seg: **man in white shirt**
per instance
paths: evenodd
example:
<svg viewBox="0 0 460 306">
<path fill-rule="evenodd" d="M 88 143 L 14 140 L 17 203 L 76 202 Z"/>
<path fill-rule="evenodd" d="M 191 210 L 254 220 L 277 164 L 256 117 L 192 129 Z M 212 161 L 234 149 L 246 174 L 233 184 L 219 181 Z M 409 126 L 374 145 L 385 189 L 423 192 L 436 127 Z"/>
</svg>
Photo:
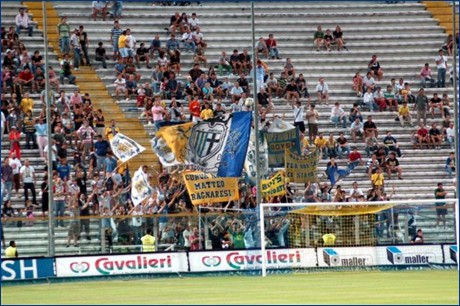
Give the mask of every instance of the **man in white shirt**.
<svg viewBox="0 0 460 306">
<path fill-rule="evenodd" d="M 1 118 L 0 122 L 1 128 L 0 140 L 1 139 L 2 139 L 4 134 L 5 126 L 6 119 L 3 112 L 0 112 Z"/>
<path fill-rule="evenodd" d="M 353 181 L 352 187 L 349 191 L 348 194 L 349 196 L 348 201 L 351 202 L 358 202 L 359 197 L 364 195 L 363 191 L 358 187 L 358 183 L 355 181 L 354 183 Z"/>
<path fill-rule="evenodd" d="M 356 136 L 359 134 L 364 141 L 364 127 L 363 123 L 358 119 L 360 118 L 356 118 L 354 122 L 351 125 L 351 126 L 350 130 L 353 141 L 356 142 Z"/>
<path fill-rule="evenodd" d="M 368 88 L 366 93 L 364 94 L 363 98 L 363 102 L 369 109 L 372 112 L 378 108 L 378 106 L 375 102 L 374 99 L 374 95 L 371 88 Z"/>
<path fill-rule="evenodd" d="M 197 28 L 196 27 L 200 25 L 200 21 L 197 17 L 196 13 L 192 13 L 191 18 L 189 21 L 189 24 L 192 31 L 193 31 Z"/>
<path fill-rule="evenodd" d="M 16 27 L 16 32 L 19 36 L 20 32 L 20 29 L 27 29 L 28 31 L 28 36 L 31 37 L 33 36 L 33 28 L 31 24 L 30 25 L 30 20 L 28 14 L 25 14 L 25 10 L 24 8 L 20 8 L 19 10 L 19 14 L 17 15 L 15 19 Z"/>
<path fill-rule="evenodd" d="M 55 170 L 57 169 L 57 158 L 56 160 L 57 153 L 56 140 L 54 139 L 52 139 L 51 154 L 51 159 L 52 169 Z M 46 160 L 48 163 L 49 164 L 48 149 L 48 144 L 47 144 L 44 149 Z"/>
<path fill-rule="evenodd" d="M 334 123 L 336 130 L 338 127 L 338 125 L 341 120 L 342 122 L 342 127 L 345 128 L 347 127 L 347 117 L 345 112 L 338 102 L 336 102 L 334 106 L 331 110 L 331 116 L 330 118 L 333 123 Z"/>
<path fill-rule="evenodd" d="M 127 29 L 126 38 L 126 46 L 128 49 L 128 56 L 134 58 L 135 54 L 136 41 L 136 39 L 132 34 L 130 29 Z"/>
<path fill-rule="evenodd" d="M 448 58 L 443 55 L 443 49 L 440 49 L 438 53 L 439 54 L 435 59 L 435 61 L 437 65 L 438 72 L 437 79 L 438 83 L 437 84 L 438 88 L 445 88 L 446 86 L 445 87 L 446 72 L 448 67 L 447 64 L 447 59 Z"/>
<path fill-rule="evenodd" d="M 75 28 L 77 29 L 74 29 L 73 33 L 70 38 L 70 44 L 73 50 L 73 62 L 74 70 L 78 70 L 79 68 L 80 60 L 81 52 L 80 54 L 81 49 L 79 37 L 79 29 Z"/>
<path fill-rule="evenodd" d="M 30 162 L 26 158 L 24 166 L 21 167 L 20 172 L 20 178 L 21 180 L 24 184 L 24 189 L 25 201 L 27 202 L 29 198 L 28 197 L 28 190 L 30 189 L 31 190 L 33 201 L 32 199 L 33 204 L 37 204 L 36 199 L 36 193 L 35 189 L 36 177 L 34 167 L 30 166 Z"/>
<path fill-rule="evenodd" d="M 107 8 L 109 1 L 105 1 L 105 4 L 104 1 L 92 1 L 92 12 L 93 20 L 96 21 L 97 15 L 100 14 L 101 14 L 102 17 L 104 21 L 105 21 L 107 10 Z"/>
<path fill-rule="evenodd" d="M 455 129 L 454 124 L 452 121 L 449 126 L 445 131 L 446 131 L 446 140 L 449 144 L 451 148 L 451 150 L 454 150 L 455 138 Z"/>
<path fill-rule="evenodd" d="M 317 96 L 318 98 L 318 102 L 321 104 L 324 100 L 327 105 L 328 103 L 328 98 L 329 100 L 328 91 L 328 87 L 327 83 L 324 82 L 324 78 L 320 77 L 322 78 L 319 78 L 319 82 L 316 87 Z"/>
<path fill-rule="evenodd" d="M 16 153 L 14 151 L 11 155 L 11 157 L 9 160 L 9 165 L 12 167 L 13 171 L 13 183 L 16 193 L 17 194 L 20 199 L 21 197 L 21 195 L 19 195 L 20 181 L 20 173 L 19 173 L 22 166 L 22 164 L 20 160 L 16 157 Z"/>
<path fill-rule="evenodd" d="M 306 130 L 304 122 L 305 110 L 305 106 L 301 105 L 301 103 L 302 102 L 298 101 L 294 104 L 296 105 L 291 105 L 293 109 L 294 117 L 294 126 L 298 126 L 299 127 L 299 131 L 304 134 Z"/>
</svg>

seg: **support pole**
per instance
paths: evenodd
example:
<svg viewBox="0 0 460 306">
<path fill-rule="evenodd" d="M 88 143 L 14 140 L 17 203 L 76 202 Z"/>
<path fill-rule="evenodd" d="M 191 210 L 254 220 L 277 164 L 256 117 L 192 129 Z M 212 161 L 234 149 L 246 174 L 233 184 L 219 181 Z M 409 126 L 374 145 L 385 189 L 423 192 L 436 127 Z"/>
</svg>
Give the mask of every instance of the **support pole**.
<svg viewBox="0 0 460 306">
<path fill-rule="evenodd" d="M 50 98 L 49 71 L 48 46 L 47 23 L 47 14 L 46 1 L 42 1 L 42 5 L 44 28 L 44 45 L 45 49 L 44 51 L 45 59 L 45 98 L 46 112 L 47 134 L 48 148 L 47 152 L 48 160 L 48 206 L 48 256 L 53 258 L 55 254 L 54 227 L 54 216 L 53 212 L 54 208 L 53 197 L 53 182 L 52 155 L 52 141 L 51 118 L 51 103 Z"/>
</svg>

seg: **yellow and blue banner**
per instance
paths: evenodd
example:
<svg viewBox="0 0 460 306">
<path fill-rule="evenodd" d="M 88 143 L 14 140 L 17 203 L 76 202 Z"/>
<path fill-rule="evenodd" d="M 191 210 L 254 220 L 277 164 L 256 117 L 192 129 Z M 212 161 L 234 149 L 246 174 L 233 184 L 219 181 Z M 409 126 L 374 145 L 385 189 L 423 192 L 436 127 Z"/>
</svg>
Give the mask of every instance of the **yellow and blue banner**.
<svg viewBox="0 0 460 306">
<path fill-rule="evenodd" d="M 300 183 L 317 182 L 317 175 L 318 153 L 314 152 L 307 155 L 299 155 L 292 152 L 286 149 L 285 154 L 285 165 L 286 177 L 290 179 L 290 182 L 296 183 Z"/>
<path fill-rule="evenodd" d="M 193 205 L 227 202 L 231 200 L 239 200 L 238 183 L 238 178 L 230 178 L 216 177 L 211 174 L 198 171 L 188 171 L 183 173 L 183 178 L 188 192 Z"/>
</svg>

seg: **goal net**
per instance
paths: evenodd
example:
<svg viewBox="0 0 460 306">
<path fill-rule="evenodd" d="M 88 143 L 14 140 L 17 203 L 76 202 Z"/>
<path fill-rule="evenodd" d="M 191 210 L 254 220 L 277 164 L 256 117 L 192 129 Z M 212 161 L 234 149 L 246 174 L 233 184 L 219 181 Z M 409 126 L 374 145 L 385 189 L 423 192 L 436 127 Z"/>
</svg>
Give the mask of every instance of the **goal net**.
<svg viewBox="0 0 460 306">
<path fill-rule="evenodd" d="M 457 245 L 458 231 L 456 213 L 457 199 L 417 200 L 374 202 L 305 203 L 261 203 L 260 208 L 261 242 L 262 248 L 262 271 L 265 276 L 267 269 L 276 269 L 280 266 L 274 266 L 269 258 L 271 249 L 283 249 L 297 256 L 290 267 L 296 272 L 306 268 L 334 266 L 375 266 L 391 264 L 389 248 L 394 247 L 393 251 L 397 253 L 406 249 L 413 253 L 417 250 L 432 257 L 414 259 L 415 264 L 417 260 L 429 263 L 457 263 L 457 248 L 452 248 L 454 255 L 450 255 L 449 246 Z M 399 259 L 403 264 L 407 261 Z M 452 260 L 446 260 L 446 256 Z"/>
</svg>

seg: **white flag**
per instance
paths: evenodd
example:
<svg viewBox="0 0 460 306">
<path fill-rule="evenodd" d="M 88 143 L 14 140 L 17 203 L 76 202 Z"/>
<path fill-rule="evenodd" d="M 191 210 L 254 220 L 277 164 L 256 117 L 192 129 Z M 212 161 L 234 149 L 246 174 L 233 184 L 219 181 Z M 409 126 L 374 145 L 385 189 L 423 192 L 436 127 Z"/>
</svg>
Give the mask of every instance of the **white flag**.
<svg viewBox="0 0 460 306">
<path fill-rule="evenodd" d="M 143 172 L 142 167 L 144 166 L 140 166 L 138 170 L 135 173 L 131 183 L 131 198 L 133 202 L 134 206 L 136 206 L 149 197 L 153 194 L 153 188 L 149 186 L 147 174 Z"/>
<path fill-rule="evenodd" d="M 136 142 L 128 137 L 118 132 L 110 141 L 111 148 L 113 153 L 123 162 L 125 162 L 139 154 L 146 149 L 140 145 Z"/>
</svg>

